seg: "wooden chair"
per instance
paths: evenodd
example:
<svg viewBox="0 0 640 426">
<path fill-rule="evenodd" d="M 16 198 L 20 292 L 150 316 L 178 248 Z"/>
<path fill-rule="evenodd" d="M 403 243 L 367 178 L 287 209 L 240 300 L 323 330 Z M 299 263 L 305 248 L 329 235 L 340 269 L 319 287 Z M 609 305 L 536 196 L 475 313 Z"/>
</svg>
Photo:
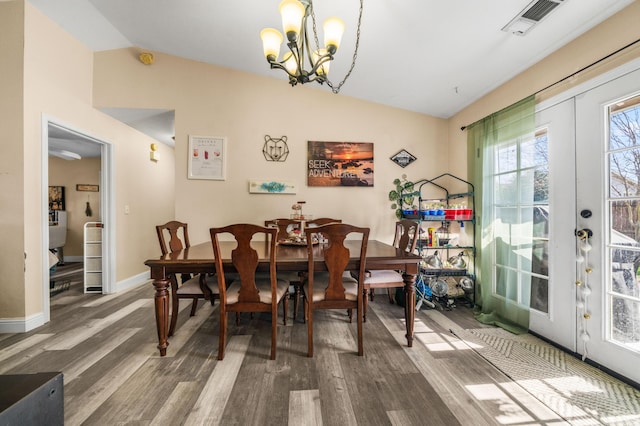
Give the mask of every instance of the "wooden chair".
<svg viewBox="0 0 640 426">
<path fill-rule="evenodd" d="M 290 229 L 296 229 L 299 225 L 299 221 L 294 220 L 285 218 L 276 218 L 278 219 L 264 220 L 264 227 L 273 227 L 278 229 L 277 240 L 284 239 L 288 238 L 288 233 Z"/>
<path fill-rule="evenodd" d="M 294 320 L 297 318 L 299 309 L 299 302 L 301 291 L 302 281 L 306 273 L 301 271 L 300 275 L 300 279 L 296 282 L 293 283 L 294 289 L 294 303 L 293 316 Z M 342 223 L 342 219 L 336 219 L 324 217 L 325 218 L 321 218 L 313 219 L 306 221 L 306 226 L 310 228 L 316 227 L 324 225 L 331 223 Z"/>
<path fill-rule="evenodd" d="M 308 328 L 308 356 L 313 358 L 313 311 L 317 309 L 357 309 L 358 356 L 363 356 L 363 316 L 362 318 L 364 275 L 369 229 L 346 224 L 332 223 L 323 226 L 306 228 L 308 256 L 308 275 L 302 288 L 305 306 L 305 316 Z M 360 244 L 360 256 L 356 266 L 360 279 L 356 280 L 345 274 L 351 256 L 349 250 L 345 245 L 345 239 L 351 235 L 361 237 Z M 315 265 L 316 256 L 314 252 L 316 248 L 312 242 L 313 234 L 321 231 L 329 243 L 318 248 L 323 252 L 323 259 L 328 271 L 315 271 Z"/>
<path fill-rule="evenodd" d="M 264 223 L 265 227 L 278 228 L 277 241 L 287 238 L 289 230 L 299 227 L 299 221 L 283 218 L 277 218 L 279 219 L 265 220 Z M 278 273 L 278 278 L 288 281 L 290 285 L 294 287 L 294 319 L 296 318 L 298 310 L 298 299 L 297 297 L 301 283 L 300 272 L 292 271 L 284 271 Z"/>
<path fill-rule="evenodd" d="M 218 296 L 217 284 L 211 280 L 207 280 L 206 275 L 202 274 L 193 277 L 189 274 L 181 274 L 181 283 L 179 284 L 176 276 L 173 273 L 170 277 L 172 298 L 172 311 L 169 331 L 167 335 L 172 336 L 174 333 L 177 321 L 179 304 L 179 299 L 192 299 L 192 307 L 189 315 L 194 317 L 199 299 L 211 300 L 212 305 Z M 182 250 L 190 247 L 187 223 L 176 221 L 171 221 L 161 225 L 156 226 L 157 235 L 163 256 L 169 253 Z M 164 236 L 168 233 L 168 243 Z M 182 233 L 182 238 L 178 235 Z"/>
<path fill-rule="evenodd" d="M 364 285 L 364 296 L 363 319 L 366 323 L 366 318 L 368 307 L 368 299 L 374 300 L 374 293 L 376 288 L 387 288 L 388 295 L 390 303 L 394 302 L 392 288 L 404 287 L 404 281 L 401 273 L 394 270 L 374 270 L 365 272 Z M 393 245 L 398 249 L 403 249 L 407 252 L 412 252 L 415 250 L 419 235 L 419 224 L 415 221 L 404 219 L 396 222 L 395 235 Z"/>
<path fill-rule="evenodd" d="M 272 322 L 271 348 L 270 359 L 276 359 L 277 309 L 278 305 L 282 300 L 284 323 L 286 325 L 288 305 L 289 287 L 289 282 L 277 278 L 276 263 L 276 251 L 277 229 L 248 224 L 236 224 L 210 230 L 214 253 L 216 272 L 220 297 L 220 326 L 218 359 L 223 361 L 226 344 L 227 326 L 227 312 L 271 312 Z M 227 285 L 222 262 L 219 239 L 219 234 L 231 234 L 237 243 L 237 247 L 231 253 L 232 262 L 240 278 Z M 250 244 L 252 240 L 259 235 L 263 236 L 269 248 L 269 260 L 270 268 L 268 277 L 255 273 L 259 261 L 257 252 Z"/>
<path fill-rule="evenodd" d="M 364 297 L 363 320 L 367 322 L 367 310 L 369 307 L 369 299 L 373 301 L 374 293 L 376 288 L 386 288 L 390 303 L 394 302 L 393 288 L 404 287 L 404 280 L 400 272 L 392 270 L 380 270 L 376 271 L 366 271 L 364 281 Z M 393 240 L 393 246 L 398 249 L 403 249 L 410 254 L 416 249 L 416 245 L 420 234 L 420 225 L 416 221 L 405 219 L 396 222 L 396 227 L 395 236 Z"/>
</svg>

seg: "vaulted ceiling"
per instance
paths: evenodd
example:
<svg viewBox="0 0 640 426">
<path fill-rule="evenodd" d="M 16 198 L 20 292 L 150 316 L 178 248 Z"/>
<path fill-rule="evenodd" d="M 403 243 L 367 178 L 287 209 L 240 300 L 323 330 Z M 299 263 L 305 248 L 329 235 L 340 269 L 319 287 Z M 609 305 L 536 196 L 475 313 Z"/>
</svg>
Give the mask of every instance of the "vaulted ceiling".
<svg viewBox="0 0 640 426">
<path fill-rule="evenodd" d="M 363 0 L 362 22 L 356 64 L 340 94 L 443 118 L 448 118 L 634 1 L 632 0 L 503 0 L 482 1 L 460 0 Z M 281 0 L 226 0 L 27 0 L 94 51 L 134 46 L 153 52 L 161 52 L 280 79 L 284 90 L 291 90 L 284 72 L 270 69 L 263 55 L 259 32 L 266 27 L 282 28 L 277 6 Z M 333 15 L 345 20 L 346 30 L 329 75 L 335 86 L 343 79 L 350 67 L 356 42 L 356 28 L 360 0 L 315 0 L 313 4 L 318 22 L 318 31 L 322 34 L 321 21 Z M 503 28 L 530 6 L 545 7 L 556 6 L 524 35 L 517 35 Z M 325 85 L 316 87 L 320 90 L 331 90 Z"/>
</svg>

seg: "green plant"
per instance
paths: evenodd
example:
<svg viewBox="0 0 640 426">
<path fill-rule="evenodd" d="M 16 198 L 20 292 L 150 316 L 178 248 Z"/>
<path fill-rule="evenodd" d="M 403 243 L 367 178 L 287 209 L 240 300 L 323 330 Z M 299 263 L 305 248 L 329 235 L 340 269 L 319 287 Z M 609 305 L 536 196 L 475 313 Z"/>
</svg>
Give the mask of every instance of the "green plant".
<svg viewBox="0 0 640 426">
<path fill-rule="evenodd" d="M 408 180 L 406 174 L 403 174 L 400 179 L 396 178 L 393 182 L 395 188 L 389 192 L 389 200 L 392 202 L 391 207 L 395 212 L 397 218 L 402 220 L 402 209 L 417 209 L 417 207 L 414 203 L 417 194 L 414 189 L 414 183 Z"/>
</svg>

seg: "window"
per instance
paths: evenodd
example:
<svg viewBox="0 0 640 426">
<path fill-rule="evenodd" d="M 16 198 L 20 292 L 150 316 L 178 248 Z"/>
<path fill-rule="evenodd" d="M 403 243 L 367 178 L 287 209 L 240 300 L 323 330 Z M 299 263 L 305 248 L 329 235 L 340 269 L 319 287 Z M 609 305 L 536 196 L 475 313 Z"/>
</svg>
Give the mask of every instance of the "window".
<svg viewBox="0 0 640 426">
<path fill-rule="evenodd" d="M 536 132 L 533 139 L 518 139 L 498 144 L 494 148 L 493 198 L 495 250 L 493 263 L 495 280 L 494 294 L 511 302 L 547 313 L 549 280 L 548 271 L 549 236 L 548 229 L 549 218 L 548 151 L 548 140 L 546 128 Z"/>
<path fill-rule="evenodd" d="M 609 179 L 608 213 L 610 226 L 609 235 L 609 254 L 611 262 L 610 278 L 607 293 L 607 305 L 610 312 L 608 330 L 609 339 L 622 344 L 632 349 L 640 351 L 640 177 L 640 95 L 611 105 L 608 110 L 609 122 L 609 145 L 608 149 Z"/>
</svg>

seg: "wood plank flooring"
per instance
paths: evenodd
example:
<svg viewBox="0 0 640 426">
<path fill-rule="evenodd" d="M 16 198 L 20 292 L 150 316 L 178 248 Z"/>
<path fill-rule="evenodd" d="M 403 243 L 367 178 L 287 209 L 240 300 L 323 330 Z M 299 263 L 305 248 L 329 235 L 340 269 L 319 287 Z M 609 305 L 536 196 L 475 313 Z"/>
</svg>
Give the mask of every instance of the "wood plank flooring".
<svg viewBox="0 0 640 426">
<path fill-rule="evenodd" d="M 270 315 L 243 315 L 239 326 L 230 318 L 228 344 L 224 361 L 217 361 L 218 307 L 201 302 L 195 317 L 189 317 L 190 301 L 182 301 L 176 332 L 170 341 L 166 357 L 159 357 L 153 307 L 153 288 L 150 282 L 117 296 L 83 295 L 81 289 L 73 288 L 52 298 L 51 322 L 36 330 L 22 334 L 0 335 L 0 374 L 15 374 L 58 371 L 64 372 L 65 424 L 70 425 L 371 425 L 427 425 L 564 424 L 563 420 L 508 379 L 448 332 L 453 323 L 468 328 L 480 328 L 465 306 L 449 311 L 422 310 L 416 315 L 414 348 L 406 347 L 403 308 L 389 304 L 386 297 L 379 296 L 371 303 L 364 329 L 365 357 L 357 357 L 356 323 L 350 324 L 344 311 L 314 312 L 315 357 L 307 358 L 307 328 L 299 319 L 284 326 L 279 318 L 277 360 L 269 361 Z"/>
</svg>

